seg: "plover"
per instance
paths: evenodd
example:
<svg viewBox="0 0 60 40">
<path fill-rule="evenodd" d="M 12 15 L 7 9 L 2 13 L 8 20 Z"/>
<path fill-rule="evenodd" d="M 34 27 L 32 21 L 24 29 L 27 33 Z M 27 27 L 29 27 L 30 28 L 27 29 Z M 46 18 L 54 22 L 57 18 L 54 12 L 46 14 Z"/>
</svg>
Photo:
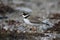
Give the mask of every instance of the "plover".
<svg viewBox="0 0 60 40">
<path fill-rule="evenodd" d="M 22 17 L 23 15 L 23 20 L 26 24 L 33 25 L 38 25 L 43 24 L 48 25 L 50 24 L 45 23 L 41 21 L 40 21 L 38 17 L 32 17 L 30 14 L 26 13 L 23 12 Z"/>
</svg>

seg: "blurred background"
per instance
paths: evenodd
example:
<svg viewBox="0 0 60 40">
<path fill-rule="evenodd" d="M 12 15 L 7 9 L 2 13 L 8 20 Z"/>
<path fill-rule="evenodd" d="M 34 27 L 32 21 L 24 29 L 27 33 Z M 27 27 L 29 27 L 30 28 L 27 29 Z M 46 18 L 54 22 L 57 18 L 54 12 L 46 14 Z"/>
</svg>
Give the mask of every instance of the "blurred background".
<svg viewBox="0 0 60 40">
<path fill-rule="evenodd" d="M 31 15 L 32 13 L 32 15 L 45 16 L 50 15 L 48 14 L 52 13 L 56 12 L 54 13 L 59 12 L 60 14 L 60 0 L 0 0 L 1 1 L 6 5 L 12 6 L 14 8 L 19 7 L 23 7 L 30 8 L 32 11 Z"/>
</svg>

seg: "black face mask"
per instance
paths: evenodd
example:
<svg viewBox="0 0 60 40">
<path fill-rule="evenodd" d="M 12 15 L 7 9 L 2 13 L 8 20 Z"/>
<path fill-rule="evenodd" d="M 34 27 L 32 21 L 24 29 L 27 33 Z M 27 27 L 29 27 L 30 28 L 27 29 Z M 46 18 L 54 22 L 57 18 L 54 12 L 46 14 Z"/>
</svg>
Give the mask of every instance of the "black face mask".
<svg viewBox="0 0 60 40">
<path fill-rule="evenodd" d="M 24 13 L 23 15 L 28 15 Z"/>
<path fill-rule="evenodd" d="M 27 15 L 28 13 L 23 12 L 23 15 Z"/>
</svg>

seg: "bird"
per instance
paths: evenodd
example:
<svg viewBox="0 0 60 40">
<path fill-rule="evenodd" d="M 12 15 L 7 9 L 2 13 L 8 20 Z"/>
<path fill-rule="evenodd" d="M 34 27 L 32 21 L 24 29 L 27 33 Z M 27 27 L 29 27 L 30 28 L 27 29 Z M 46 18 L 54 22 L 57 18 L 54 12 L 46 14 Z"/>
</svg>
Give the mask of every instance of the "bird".
<svg viewBox="0 0 60 40">
<path fill-rule="evenodd" d="M 33 16 L 35 17 L 32 16 L 28 13 L 23 12 L 22 17 L 23 17 L 23 21 L 27 24 L 32 25 L 38 25 L 43 24 L 48 25 L 50 24 L 45 23 L 40 20 L 39 21 L 40 17 Z"/>
<path fill-rule="evenodd" d="M 30 25 L 38 27 L 38 29 L 42 32 L 43 32 L 52 27 L 53 27 L 53 24 L 48 20 L 50 19 L 46 19 L 42 21 L 38 19 L 40 19 L 40 17 L 38 17 L 34 16 L 34 17 L 28 13 L 23 12 L 22 15 L 24 23 Z"/>
</svg>

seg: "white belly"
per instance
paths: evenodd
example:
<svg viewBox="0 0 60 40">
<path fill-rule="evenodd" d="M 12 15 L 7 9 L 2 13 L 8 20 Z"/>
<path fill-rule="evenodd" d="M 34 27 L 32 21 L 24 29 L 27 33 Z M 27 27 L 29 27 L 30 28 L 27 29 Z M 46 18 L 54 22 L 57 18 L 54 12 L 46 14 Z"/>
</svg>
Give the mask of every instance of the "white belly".
<svg viewBox="0 0 60 40">
<path fill-rule="evenodd" d="M 23 19 L 26 24 L 33 25 L 37 25 L 35 26 L 40 25 L 40 24 L 31 23 L 28 19 Z"/>
</svg>

